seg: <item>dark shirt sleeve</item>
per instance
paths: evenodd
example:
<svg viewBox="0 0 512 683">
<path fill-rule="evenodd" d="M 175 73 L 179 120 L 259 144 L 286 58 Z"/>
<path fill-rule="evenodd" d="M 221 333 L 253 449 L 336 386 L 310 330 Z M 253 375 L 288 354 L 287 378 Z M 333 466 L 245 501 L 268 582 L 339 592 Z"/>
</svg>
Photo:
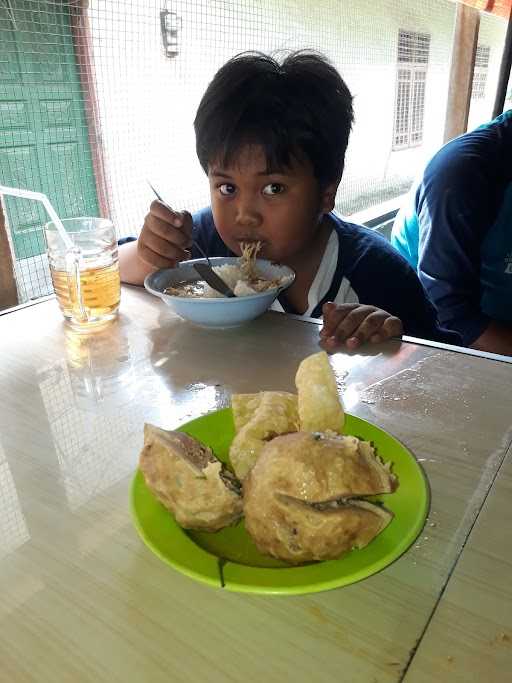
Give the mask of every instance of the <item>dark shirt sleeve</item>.
<svg viewBox="0 0 512 683">
<path fill-rule="evenodd" d="M 341 245 L 344 262 L 344 269 L 361 303 L 378 307 L 401 319 L 405 335 L 449 344 L 460 345 L 462 340 L 459 334 L 442 327 L 439 323 L 435 309 L 428 297 L 415 271 L 403 257 L 381 236 L 363 227 L 344 224 L 354 231 L 351 238 L 343 240 Z"/>
<path fill-rule="evenodd" d="M 124 237 L 119 239 L 118 241 L 118 245 L 120 246 L 127 243 L 131 242 L 136 241 L 137 238 L 133 236 L 127 236 L 129 237 Z"/>
<path fill-rule="evenodd" d="M 404 329 L 404 334 L 428 340 L 436 341 L 454 345 L 462 345 L 461 335 L 457 332 L 443 327 L 440 323 L 435 309 L 428 297 L 417 275 L 410 265 L 406 263 L 401 276 L 397 279 L 403 287 L 402 295 L 398 294 L 399 299 L 395 300 L 396 294 L 392 295 L 389 312 L 399 317 L 402 321 Z M 386 310 L 385 306 L 381 306 Z"/>
<path fill-rule="evenodd" d="M 500 181 L 495 178 L 497 162 L 491 175 L 488 168 L 493 166 L 491 132 L 483 130 L 457 139 L 443 148 L 428 165 L 416 196 L 416 208 L 419 225 L 419 248 L 418 273 L 422 283 L 437 309 L 441 325 L 459 331 L 465 345 L 471 345 L 483 332 L 491 320 L 480 311 L 480 278 L 481 246 L 486 233 L 496 219 L 499 207 Z"/>
<path fill-rule="evenodd" d="M 214 222 L 211 208 L 207 207 L 197 212 L 192 215 L 193 223 L 193 237 L 195 241 L 209 257 L 216 257 L 235 256 L 224 243 L 217 232 Z M 193 258 L 202 258 L 203 255 L 194 243 L 191 252 Z"/>
</svg>

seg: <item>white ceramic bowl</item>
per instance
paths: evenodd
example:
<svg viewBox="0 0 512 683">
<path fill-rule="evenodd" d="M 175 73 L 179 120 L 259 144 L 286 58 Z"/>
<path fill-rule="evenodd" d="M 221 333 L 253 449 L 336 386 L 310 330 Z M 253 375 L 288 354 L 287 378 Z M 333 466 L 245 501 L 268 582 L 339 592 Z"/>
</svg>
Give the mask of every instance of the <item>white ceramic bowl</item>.
<svg viewBox="0 0 512 683">
<path fill-rule="evenodd" d="M 144 286 L 149 292 L 159 297 L 181 317 L 201 326 L 220 328 L 236 327 L 261 315 L 269 308 L 278 295 L 292 283 L 295 277 L 294 272 L 286 266 L 277 265 L 263 259 L 257 259 L 256 263 L 259 272 L 268 279 L 273 279 L 285 276 L 292 276 L 286 286 L 273 288 L 261 293 L 242 297 L 235 297 L 203 298 L 174 296 L 165 294 L 165 289 L 174 284 L 185 281 L 198 281 L 200 277 L 192 266 L 197 262 L 205 262 L 205 258 L 181 262 L 176 268 L 159 270 L 145 277 Z M 214 257 L 210 258 L 213 267 L 227 264 L 236 264 L 240 261 L 238 257 Z"/>
</svg>

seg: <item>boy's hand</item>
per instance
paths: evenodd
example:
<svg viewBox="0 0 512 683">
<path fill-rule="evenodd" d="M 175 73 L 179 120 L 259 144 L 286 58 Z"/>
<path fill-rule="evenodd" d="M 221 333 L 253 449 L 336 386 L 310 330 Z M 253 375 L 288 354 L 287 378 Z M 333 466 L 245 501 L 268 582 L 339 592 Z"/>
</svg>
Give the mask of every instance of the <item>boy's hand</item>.
<svg viewBox="0 0 512 683">
<path fill-rule="evenodd" d="M 393 337 L 402 335 L 403 331 L 401 320 L 381 309 L 371 306 L 359 304 L 349 304 L 337 305 L 333 303 L 325 303 L 322 310 L 324 323 L 320 335 L 324 346 L 328 348 L 334 348 L 344 343 L 348 349 L 357 349 L 363 342 L 377 343 Z"/>
<path fill-rule="evenodd" d="M 171 211 L 159 201 L 155 199 L 150 206 L 150 211 L 145 218 L 143 227 L 137 242 L 137 255 L 145 263 L 155 268 L 164 268 L 175 267 L 178 262 L 190 258 L 190 251 L 188 251 L 192 244 L 192 219 L 190 214 L 185 211 L 180 213 Z"/>
</svg>

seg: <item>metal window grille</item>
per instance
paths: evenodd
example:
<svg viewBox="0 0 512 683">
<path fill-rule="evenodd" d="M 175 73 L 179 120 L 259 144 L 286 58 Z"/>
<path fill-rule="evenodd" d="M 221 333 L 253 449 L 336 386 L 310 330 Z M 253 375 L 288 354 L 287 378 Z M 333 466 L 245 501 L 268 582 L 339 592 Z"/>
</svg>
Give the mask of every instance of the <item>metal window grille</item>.
<svg viewBox="0 0 512 683">
<path fill-rule="evenodd" d="M 426 34 L 400 30 L 398 42 L 398 63 L 409 63 L 414 65 L 419 64 L 428 64 L 430 45 L 430 35 Z"/>
<path fill-rule="evenodd" d="M 448 84 L 447 68 L 451 52 L 456 4 L 450 0 L 386 0 L 349 3 L 336 0 L 91 0 L 0 0 L 0 179 L 2 183 L 46 192 L 62 217 L 104 214 L 113 220 L 120 236 L 138 235 L 153 195 L 145 182 L 148 178 L 175 207 L 195 211 L 209 203 L 208 183 L 197 161 L 192 123 L 201 96 L 217 69 L 238 51 L 257 50 L 269 53 L 306 48 L 322 51 L 339 70 L 354 96 L 355 122 L 348 147 L 344 174 L 336 200 L 336 209 L 347 216 L 377 206 L 406 192 L 424 162 L 442 143 Z M 46 217 L 41 208 L 23 200 L 5 199 L 4 206 L 20 301 L 52 292 L 41 229 Z M 497 54 L 502 51 L 507 21 L 496 17 L 487 24 L 484 43 Z M 489 85 L 500 62 L 493 59 L 488 76 Z M 389 154 L 408 146 L 411 154 Z M 429 91 L 437 94 L 426 99 L 427 67 Z"/>
<path fill-rule="evenodd" d="M 423 127 L 425 108 L 426 79 L 430 47 L 430 35 L 422 33 L 400 30 L 398 38 L 398 59 L 393 140 L 393 149 L 401 149 L 421 145 L 423 138 Z"/>
<path fill-rule="evenodd" d="M 472 92 L 471 97 L 473 100 L 485 98 L 487 78 L 490 58 L 490 46 L 485 46 L 479 45 L 476 50 L 475 63 L 473 78 Z"/>
</svg>

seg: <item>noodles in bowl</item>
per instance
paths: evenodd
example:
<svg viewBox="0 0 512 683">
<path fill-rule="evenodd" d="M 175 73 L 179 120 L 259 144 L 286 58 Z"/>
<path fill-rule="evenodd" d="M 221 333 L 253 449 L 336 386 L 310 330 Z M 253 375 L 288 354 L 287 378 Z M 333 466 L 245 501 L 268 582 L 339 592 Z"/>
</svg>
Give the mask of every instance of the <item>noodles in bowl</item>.
<svg viewBox="0 0 512 683">
<path fill-rule="evenodd" d="M 257 260 L 257 255 L 261 248 L 261 242 L 241 243 L 241 256 L 236 263 L 228 263 L 212 268 L 234 293 L 235 297 L 243 297 L 261 293 L 272 289 L 283 288 L 290 285 L 294 275 L 282 275 L 269 279 L 258 269 Z M 173 296 L 204 298 L 220 298 L 224 296 L 203 280 L 198 280 L 194 282 L 185 281 L 170 285 L 164 293 Z"/>
<path fill-rule="evenodd" d="M 258 317 L 268 309 L 281 292 L 291 285 L 296 275 L 289 267 L 272 263 L 268 260 L 254 258 L 249 273 L 244 268 L 244 260 L 238 257 L 212 257 L 210 260 L 213 268 L 235 293 L 235 297 L 225 297 L 211 288 L 204 281 L 199 280 L 193 264 L 200 262 L 204 262 L 204 258 L 181 262 L 176 268 L 159 270 L 147 276 L 144 284 L 147 290 L 160 298 L 180 316 L 200 326 L 225 328 L 237 326 Z"/>
</svg>

